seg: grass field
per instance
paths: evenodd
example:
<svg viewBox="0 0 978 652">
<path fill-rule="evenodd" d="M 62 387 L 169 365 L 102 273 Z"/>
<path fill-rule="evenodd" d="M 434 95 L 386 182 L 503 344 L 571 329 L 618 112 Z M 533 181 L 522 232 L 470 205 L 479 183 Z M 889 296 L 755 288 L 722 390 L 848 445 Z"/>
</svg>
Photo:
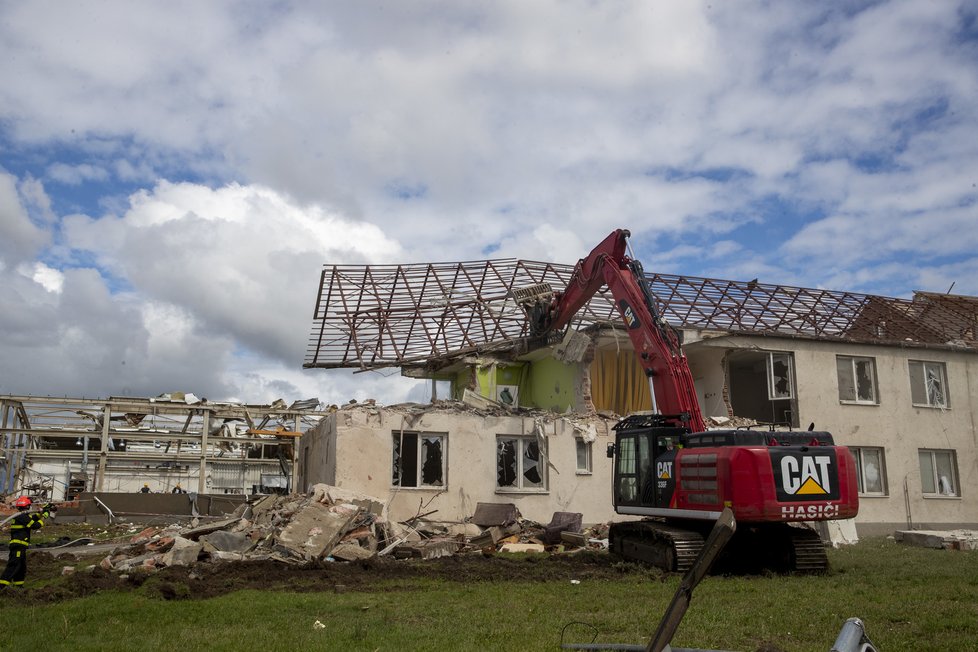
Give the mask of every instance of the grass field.
<svg viewBox="0 0 978 652">
<path fill-rule="evenodd" d="M 385 577 L 383 569 L 355 589 L 339 591 L 330 583 L 319 590 L 247 589 L 207 599 L 194 599 L 188 592 L 160 592 L 164 574 L 151 576 L 139 585 L 102 590 L 86 597 L 59 601 L 50 597 L 59 583 L 71 580 L 55 575 L 39 580 L 22 595 L 0 595 L 0 650 L 369 650 L 558 650 L 563 629 L 565 642 L 647 643 L 681 578 L 628 564 L 605 562 L 606 577 L 588 579 L 583 567 L 572 564 L 543 576 L 512 570 L 547 562 L 527 556 L 516 563 L 490 559 L 486 564 L 499 564 L 499 576 L 470 581 L 424 575 Z M 861 618 L 880 651 L 978 650 L 978 554 L 906 547 L 882 538 L 829 552 L 832 572 L 818 576 L 707 577 L 699 587 L 672 644 L 679 646 L 752 652 L 761 648 L 800 652 L 830 649 L 844 621 L 853 615 Z M 48 591 L 45 600 L 31 600 L 31 592 Z"/>
</svg>

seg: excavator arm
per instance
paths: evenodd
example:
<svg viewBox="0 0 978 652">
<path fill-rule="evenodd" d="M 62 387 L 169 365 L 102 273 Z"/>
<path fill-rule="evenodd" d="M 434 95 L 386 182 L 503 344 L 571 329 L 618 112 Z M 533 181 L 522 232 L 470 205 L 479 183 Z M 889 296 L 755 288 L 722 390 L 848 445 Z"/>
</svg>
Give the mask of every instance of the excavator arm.
<svg viewBox="0 0 978 652">
<path fill-rule="evenodd" d="M 631 258 L 626 253 L 629 230 L 619 229 L 611 233 L 584 258 L 579 260 L 565 290 L 554 293 L 548 303 L 528 311 L 533 320 L 532 329 L 535 336 L 561 330 L 567 326 L 574 316 L 603 285 L 608 286 L 642 367 L 650 380 L 654 408 L 657 413 L 673 417 L 694 432 L 705 430 L 690 369 L 682 349 L 679 335 L 658 313 L 640 262 Z"/>
</svg>

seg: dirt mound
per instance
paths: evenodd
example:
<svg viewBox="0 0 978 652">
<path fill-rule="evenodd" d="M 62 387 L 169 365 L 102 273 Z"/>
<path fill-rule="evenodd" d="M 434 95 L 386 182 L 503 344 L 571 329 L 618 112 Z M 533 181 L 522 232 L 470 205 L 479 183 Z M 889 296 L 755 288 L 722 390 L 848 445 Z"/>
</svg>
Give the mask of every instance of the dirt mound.
<svg viewBox="0 0 978 652">
<path fill-rule="evenodd" d="M 408 588 L 413 580 L 435 579 L 462 583 L 527 581 L 536 582 L 605 579 L 631 574 L 657 579 L 663 577 L 658 570 L 622 562 L 605 553 L 584 552 L 572 555 L 460 555 L 428 560 L 374 558 L 351 563 L 322 561 L 301 565 L 291 565 L 270 561 L 251 561 L 164 568 L 152 573 L 137 571 L 122 575 L 96 567 L 61 576 L 63 566 L 78 564 L 74 558 L 58 558 L 38 550 L 31 555 L 28 588 L 16 592 L 18 602 L 34 603 L 57 602 L 93 594 L 106 590 L 125 591 L 140 588 L 163 599 L 205 599 L 244 589 L 301 592 L 341 592 L 378 590 L 378 583 L 393 580 L 402 581 Z M 10 598 L 0 594 L 0 602 Z M 391 590 L 388 583 L 383 590 Z"/>
</svg>

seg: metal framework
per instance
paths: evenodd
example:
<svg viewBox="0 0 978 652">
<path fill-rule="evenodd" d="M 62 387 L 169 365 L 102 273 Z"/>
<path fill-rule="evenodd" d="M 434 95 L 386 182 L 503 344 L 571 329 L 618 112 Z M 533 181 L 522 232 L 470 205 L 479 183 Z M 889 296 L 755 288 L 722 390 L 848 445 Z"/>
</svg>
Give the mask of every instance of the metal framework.
<svg viewBox="0 0 978 652">
<path fill-rule="evenodd" d="M 304 368 L 354 368 L 365 370 L 387 367 L 423 366 L 437 369 L 466 354 L 516 351 L 529 335 L 526 317 L 513 298 L 514 290 L 546 282 L 558 291 L 566 286 L 575 266 L 513 259 L 447 263 L 369 266 L 324 266 Z M 977 349 L 978 298 L 917 292 L 912 300 L 836 291 L 653 273 L 646 275 L 663 317 L 676 327 L 746 334 L 759 334 L 887 344 Z M 600 324 L 615 324 L 619 321 L 612 297 L 603 289 L 579 312 L 571 326 L 576 330 Z"/>
<path fill-rule="evenodd" d="M 195 484 L 187 489 L 203 494 L 210 490 L 206 480 L 212 475 L 216 487 L 222 486 L 222 479 L 233 480 L 239 490 L 245 480 L 260 480 L 261 474 L 295 477 L 297 459 L 295 439 L 329 413 L 318 410 L 319 400 L 298 401 L 289 406 L 280 401 L 266 406 L 159 398 L 112 397 L 105 399 L 63 398 L 1 395 L 0 400 L 0 494 L 18 488 L 44 490 L 58 498 L 82 491 L 116 491 L 139 478 L 166 478 Z M 38 474 L 37 468 L 48 468 L 51 475 Z"/>
</svg>

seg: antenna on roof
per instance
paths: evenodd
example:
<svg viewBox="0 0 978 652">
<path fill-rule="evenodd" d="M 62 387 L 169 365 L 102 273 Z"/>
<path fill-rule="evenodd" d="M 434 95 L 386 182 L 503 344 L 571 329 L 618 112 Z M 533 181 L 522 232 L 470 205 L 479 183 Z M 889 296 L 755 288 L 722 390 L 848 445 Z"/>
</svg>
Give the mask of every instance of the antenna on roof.
<svg viewBox="0 0 978 652">
<path fill-rule="evenodd" d="M 950 294 L 956 282 L 957 281 L 953 282 L 952 282 L 946 293 L 946 294 Z"/>
</svg>

